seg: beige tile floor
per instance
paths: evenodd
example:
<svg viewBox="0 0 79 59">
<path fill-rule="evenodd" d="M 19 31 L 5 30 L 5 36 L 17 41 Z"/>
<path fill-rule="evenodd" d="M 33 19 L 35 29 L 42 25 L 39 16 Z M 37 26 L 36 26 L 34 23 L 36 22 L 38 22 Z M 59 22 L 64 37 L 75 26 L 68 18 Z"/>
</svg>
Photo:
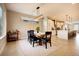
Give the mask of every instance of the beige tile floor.
<svg viewBox="0 0 79 59">
<path fill-rule="evenodd" d="M 44 45 L 42 46 L 38 46 L 40 45 L 36 44 L 35 47 L 31 47 L 33 46 L 26 40 L 28 39 L 25 39 L 17 41 L 12 42 L 8 42 L 2 54 L 2 56 L 72 56 L 79 55 L 79 34 L 77 34 L 76 38 L 75 38 L 68 40 L 60 39 L 55 36 L 52 36 L 52 47 L 50 47 L 49 43 L 48 46 L 48 50 L 47 48 L 46 50 Z"/>
</svg>

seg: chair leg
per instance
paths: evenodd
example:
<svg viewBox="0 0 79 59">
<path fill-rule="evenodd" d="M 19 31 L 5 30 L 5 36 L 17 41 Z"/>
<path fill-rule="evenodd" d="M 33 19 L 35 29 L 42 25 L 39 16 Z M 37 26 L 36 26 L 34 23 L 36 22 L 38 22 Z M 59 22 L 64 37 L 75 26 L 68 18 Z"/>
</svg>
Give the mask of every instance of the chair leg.
<svg viewBox="0 0 79 59">
<path fill-rule="evenodd" d="M 45 47 L 47 50 L 47 42 L 45 42 Z"/>
<path fill-rule="evenodd" d="M 33 42 L 33 48 L 34 46 L 34 40 Z"/>
<path fill-rule="evenodd" d="M 30 44 L 32 44 L 32 41 L 30 41 Z"/>
<path fill-rule="evenodd" d="M 30 40 L 29 36 L 28 38 L 28 42 Z"/>
<path fill-rule="evenodd" d="M 51 44 L 51 40 L 50 42 L 50 46 L 53 46 Z"/>
<path fill-rule="evenodd" d="M 33 41 L 29 40 L 30 44 L 32 44 L 32 42 Z"/>
</svg>

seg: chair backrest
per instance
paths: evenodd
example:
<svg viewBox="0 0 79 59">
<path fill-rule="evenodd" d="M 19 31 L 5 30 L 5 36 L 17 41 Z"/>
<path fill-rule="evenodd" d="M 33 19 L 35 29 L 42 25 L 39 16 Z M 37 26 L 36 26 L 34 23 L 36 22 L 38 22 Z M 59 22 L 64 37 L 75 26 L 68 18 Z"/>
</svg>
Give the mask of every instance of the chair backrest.
<svg viewBox="0 0 79 59">
<path fill-rule="evenodd" d="M 27 31 L 28 37 L 30 37 L 30 31 Z"/>
<path fill-rule="evenodd" d="M 34 34 L 34 30 L 30 30 L 30 36 L 33 36 Z"/>
<path fill-rule="evenodd" d="M 47 40 L 51 40 L 51 38 L 52 32 L 45 32 L 45 33 Z"/>
<path fill-rule="evenodd" d="M 28 36 L 28 40 L 29 39 L 33 38 L 34 34 L 34 30 L 28 30 L 27 32 Z"/>
</svg>

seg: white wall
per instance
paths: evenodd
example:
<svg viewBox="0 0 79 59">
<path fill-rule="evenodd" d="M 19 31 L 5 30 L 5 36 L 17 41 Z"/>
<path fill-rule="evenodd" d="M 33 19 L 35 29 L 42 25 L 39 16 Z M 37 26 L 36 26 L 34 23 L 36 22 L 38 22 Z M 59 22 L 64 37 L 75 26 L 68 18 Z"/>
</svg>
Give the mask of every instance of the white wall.
<svg viewBox="0 0 79 59">
<path fill-rule="evenodd" d="M 19 38 L 22 39 L 26 38 L 27 36 L 27 30 L 31 30 L 29 29 L 33 30 L 37 30 L 36 29 L 37 26 L 38 28 L 39 24 L 35 22 L 26 22 L 21 19 L 22 16 L 27 17 L 32 17 L 25 14 L 20 13 L 11 11 L 7 11 L 7 31 L 11 30 L 9 31 L 15 31 L 16 29 L 20 31 L 20 33 Z"/>
<path fill-rule="evenodd" d="M 53 21 L 49 19 L 48 20 L 48 31 L 52 31 L 52 35 L 56 35 L 56 30 L 52 30 L 52 28 L 55 29 L 54 25 L 54 21 Z"/>
</svg>

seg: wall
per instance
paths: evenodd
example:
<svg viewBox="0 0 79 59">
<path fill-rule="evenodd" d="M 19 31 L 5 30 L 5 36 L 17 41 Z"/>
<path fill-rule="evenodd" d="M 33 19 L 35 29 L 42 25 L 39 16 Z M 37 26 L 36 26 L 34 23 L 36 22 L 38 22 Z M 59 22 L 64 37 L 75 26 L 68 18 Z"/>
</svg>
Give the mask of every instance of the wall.
<svg viewBox="0 0 79 59">
<path fill-rule="evenodd" d="M 0 54 L 1 54 L 6 44 L 6 10 L 4 5 L 2 4 L 4 11 L 3 17 L 5 18 L 3 18 L 4 22 L 3 27 L 4 25 L 3 31 L 3 35 L 0 39 Z"/>
<path fill-rule="evenodd" d="M 22 16 L 27 17 L 32 17 L 25 14 L 22 14 L 17 12 L 9 11 L 7 11 L 7 31 L 12 30 L 10 31 L 15 31 L 16 29 L 20 31 L 20 37 L 19 35 L 20 39 L 22 39 L 26 38 L 27 34 L 27 30 L 31 30 L 30 29 L 36 30 L 36 27 L 40 25 L 35 22 L 26 22 L 21 19 Z"/>
<path fill-rule="evenodd" d="M 48 30 L 50 30 L 51 32 L 52 28 L 55 29 L 54 25 L 54 21 L 53 21 L 49 19 L 48 20 Z"/>
</svg>

